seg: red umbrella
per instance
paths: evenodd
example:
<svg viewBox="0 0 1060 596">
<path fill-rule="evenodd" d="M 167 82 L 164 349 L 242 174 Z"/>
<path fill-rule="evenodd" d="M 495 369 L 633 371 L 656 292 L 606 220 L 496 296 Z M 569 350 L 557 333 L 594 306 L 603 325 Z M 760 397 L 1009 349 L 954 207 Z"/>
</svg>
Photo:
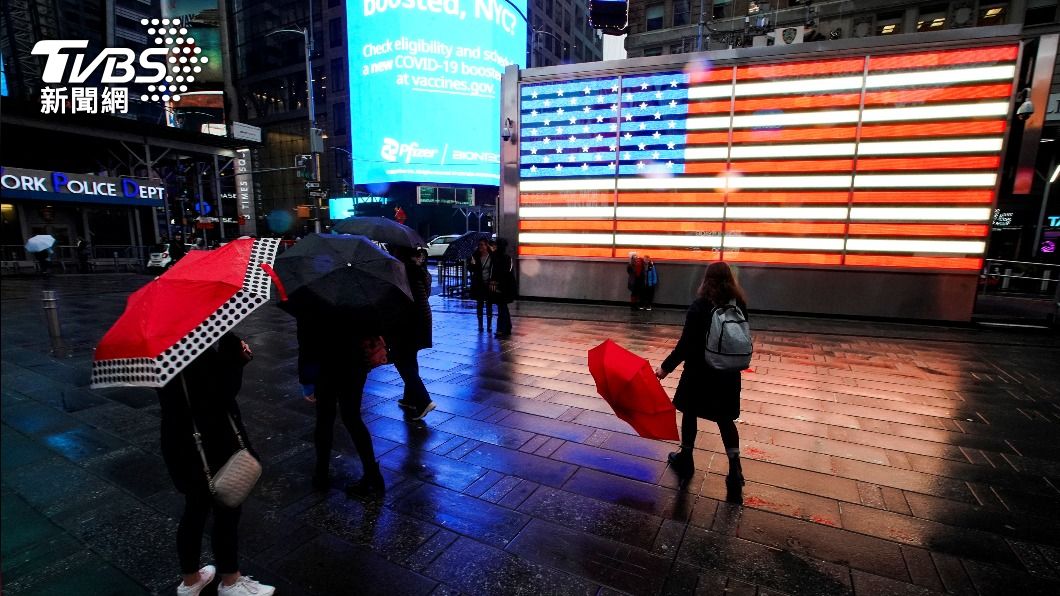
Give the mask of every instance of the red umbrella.
<svg viewBox="0 0 1060 596">
<path fill-rule="evenodd" d="M 632 353 L 609 339 L 588 352 L 588 364 L 600 395 L 612 406 L 618 418 L 628 422 L 641 437 L 676 441 L 679 437 L 676 424 L 676 411 L 647 360 Z"/>
<path fill-rule="evenodd" d="M 125 311 L 100 341 L 94 354 L 91 387 L 96 388 L 118 386 L 161 387 L 231 328 L 255 309 L 268 301 L 271 289 L 268 268 L 274 261 L 279 240 L 242 238 L 231 242 L 214 251 L 191 251 L 166 272 L 129 296 Z"/>
</svg>

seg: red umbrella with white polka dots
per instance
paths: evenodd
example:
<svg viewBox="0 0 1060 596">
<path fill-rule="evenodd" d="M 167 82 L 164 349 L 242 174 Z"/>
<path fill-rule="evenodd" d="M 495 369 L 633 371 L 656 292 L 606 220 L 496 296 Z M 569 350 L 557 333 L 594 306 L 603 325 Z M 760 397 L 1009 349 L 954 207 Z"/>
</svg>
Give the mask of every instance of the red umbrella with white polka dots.
<svg viewBox="0 0 1060 596">
<path fill-rule="evenodd" d="M 270 267 L 275 258 L 279 240 L 241 238 L 213 251 L 192 251 L 166 272 L 129 296 L 124 312 L 101 340 L 94 353 L 91 384 L 93 388 L 124 386 L 161 387 L 194 360 L 199 354 L 252 312 L 269 300 L 271 291 Z"/>
</svg>

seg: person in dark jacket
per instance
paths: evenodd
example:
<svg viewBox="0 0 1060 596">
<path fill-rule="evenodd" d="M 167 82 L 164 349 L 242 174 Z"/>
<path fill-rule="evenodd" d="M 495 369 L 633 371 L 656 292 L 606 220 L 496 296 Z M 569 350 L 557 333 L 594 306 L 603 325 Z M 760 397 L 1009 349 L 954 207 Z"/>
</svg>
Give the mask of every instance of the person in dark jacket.
<svg viewBox="0 0 1060 596">
<path fill-rule="evenodd" d="M 491 252 L 487 238 L 481 238 L 478 243 L 476 250 L 468 260 L 467 266 L 470 279 L 470 295 L 476 302 L 476 312 L 479 332 L 483 331 L 483 311 L 485 306 L 485 329 L 488 333 L 492 333 L 493 304 L 488 301 L 488 282 L 490 278 L 492 267 Z"/>
<path fill-rule="evenodd" d="M 630 306 L 631 310 L 641 310 L 644 308 L 642 304 L 642 296 L 644 289 L 644 259 L 638 256 L 636 252 L 631 252 L 629 262 L 627 265 L 627 288 L 630 293 Z"/>
<path fill-rule="evenodd" d="M 177 545 L 183 583 L 178 587 L 178 595 L 196 595 L 213 580 L 215 571 L 221 574 L 222 581 L 219 593 L 271 595 L 275 588 L 263 585 L 240 573 L 238 561 L 238 529 L 241 507 L 228 508 L 213 499 L 194 436 L 197 427 L 210 471 L 215 474 L 240 447 L 232 423 L 236 426 L 245 446 L 253 452 L 235 399 L 242 385 L 243 366 L 253 357 L 248 345 L 233 334 L 228 333 L 189 364 L 184 370 L 158 391 L 161 408 L 161 448 L 164 462 L 177 490 L 185 496 L 185 507 L 177 529 Z M 199 567 L 202 538 L 208 515 L 212 510 L 214 518 L 211 542 L 217 566 Z"/>
<path fill-rule="evenodd" d="M 362 418 L 361 409 L 364 388 L 370 368 L 365 358 L 364 342 L 373 335 L 355 322 L 323 313 L 314 315 L 303 314 L 296 317 L 299 350 L 298 357 L 299 380 L 306 400 L 316 404 L 316 420 L 314 434 L 316 461 L 312 482 L 315 489 L 326 490 L 329 486 L 330 461 L 333 444 L 333 430 L 337 409 L 343 423 L 350 435 L 362 465 L 363 475 L 359 480 L 347 487 L 347 493 L 365 495 L 381 493 L 384 489 L 384 481 L 375 457 L 371 436 Z"/>
<path fill-rule="evenodd" d="M 683 361 L 685 366 L 674 398 L 674 406 L 682 413 L 680 450 L 670 454 L 668 460 L 683 480 L 689 478 L 694 471 L 693 452 L 697 430 L 697 417 L 717 422 L 729 462 L 727 485 L 731 491 L 739 488 L 744 482 L 739 455 L 739 434 L 734 421 L 740 416 L 741 371 L 721 371 L 710 368 L 704 357 L 707 336 L 714 308 L 734 300 L 746 318 L 747 312 L 746 299 L 743 291 L 734 278 L 728 263 L 716 262 L 708 266 L 696 300 L 690 305 L 680 339 L 671 353 L 655 371 L 658 378 L 663 379 Z"/>
<path fill-rule="evenodd" d="M 497 237 L 496 242 L 496 248 L 492 250 L 490 273 L 488 285 L 488 302 L 497 306 L 497 332 L 495 336 L 499 338 L 510 337 L 512 330 L 512 323 L 508 305 L 513 302 L 516 294 L 516 286 L 513 260 L 507 253 L 508 241 L 504 238 Z"/>
<path fill-rule="evenodd" d="M 422 420 L 435 406 L 419 374 L 418 351 L 433 347 L 433 321 L 429 299 L 431 287 L 431 276 L 426 267 L 426 251 L 422 249 L 411 250 L 398 248 L 390 251 L 405 264 L 407 280 L 414 300 L 391 326 L 393 331 L 387 335 L 387 343 L 390 348 L 390 359 L 394 364 L 404 383 L 403 397 L 397 402 L 404 411 L 410 420 Z"/>
</svg>

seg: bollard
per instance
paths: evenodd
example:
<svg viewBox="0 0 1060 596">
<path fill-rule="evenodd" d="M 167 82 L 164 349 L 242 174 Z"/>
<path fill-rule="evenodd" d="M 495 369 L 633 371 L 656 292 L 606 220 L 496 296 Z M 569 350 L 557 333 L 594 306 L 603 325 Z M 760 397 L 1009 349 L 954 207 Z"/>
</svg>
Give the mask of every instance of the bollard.
<svg viewBox="0 0 1060 596">
<path fill-rule="evenodd" d="M 1009 289 L 1011 277 L 1013 270 L 1012 268 L 1006 268 L 1004 271 L 1003 277 L 1001 285 L 1001 289 L 1005 290 Z"/>
<path fill-rule="evenodd" d="M 50 337 L 54 339 L 61 337 L 61 331 L 58 313 L 58 302 L 56 296 L 56 292 L 52 290 L 44 290 L 43 293 L 42 305 L 45 313 Z"/>
<path fill-rule="evenodd" d="M 1040 292 L 1044 294 L 1048 291 L 1048 287 L 1051 282 L 1051 270 L 1046 270 L 1042 276 L 1042 281 L 1040 287 Z"/>
</svg>

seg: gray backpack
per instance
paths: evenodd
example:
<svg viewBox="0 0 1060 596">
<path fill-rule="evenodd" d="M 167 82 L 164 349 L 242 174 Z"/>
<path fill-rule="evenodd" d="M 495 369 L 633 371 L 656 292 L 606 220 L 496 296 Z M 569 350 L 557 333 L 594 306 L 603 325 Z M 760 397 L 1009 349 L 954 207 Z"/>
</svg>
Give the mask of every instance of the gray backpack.
<svg viewBox="0 0 1060 596">
<path fill-rule="evenodd" d="M 710 368 L 725 371 L 740 371 L 749 367 L 752 354 L 752 339 L 749 323 L 733 299 L 726 305 L 716 307 L 711 314 L 711 324 L 706 338 L 705 359 Z"/>
</svg>

